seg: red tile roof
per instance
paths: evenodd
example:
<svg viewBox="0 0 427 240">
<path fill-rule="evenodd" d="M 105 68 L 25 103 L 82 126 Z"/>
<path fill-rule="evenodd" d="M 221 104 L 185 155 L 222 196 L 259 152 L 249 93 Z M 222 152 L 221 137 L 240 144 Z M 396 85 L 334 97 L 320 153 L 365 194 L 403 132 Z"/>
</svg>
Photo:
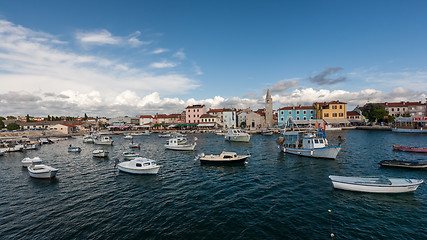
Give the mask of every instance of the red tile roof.
<svg viewBox="0 0 427 240">
<path fill-rule="evenodd" d="M 208 114 L 204 114 L 199 117 L 201 118 L 216 118 L 218 117 Z"/>
<path fill-rule="evenodd" d="M 381 105 L 385 107 L 398 107 L 415 106 L 421 106 L 426 105 L 420 102 L 392 102 L 388 103 L 390 102 L 386 102 L 384 103 L 378 103 Z"/>
<path fill-rule="evenodd" d="M 347 111 L 347 116 L 356 116 L 360 115 L 358 112 L 354 111 Z"/>
<path fill-rule="evenodd" d="M 150 115 L 140 115 L 140 118 L 154 118 Z"/>
<path fill-rule="evenodd" d="M 281 110 L 312 110 L 316 109 L 312 106 L 294 106 L 292 107 L 285 107 L 278 109 Z"/>
</svg>

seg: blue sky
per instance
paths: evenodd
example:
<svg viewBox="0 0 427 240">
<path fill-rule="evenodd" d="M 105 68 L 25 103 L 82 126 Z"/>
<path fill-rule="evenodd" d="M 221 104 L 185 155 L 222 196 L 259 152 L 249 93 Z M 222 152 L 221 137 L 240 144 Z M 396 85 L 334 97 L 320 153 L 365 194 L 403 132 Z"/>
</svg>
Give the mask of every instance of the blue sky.
<svg viewBox="0 0 427 240">
<path fill-rule="evenodd" d="M 0 115 L 74 115 L 109 116 L 180 112 L 188 105 L 201 103 L 212 107 L 261 108 L 266 89 L 271 88 L 275 108 L 294 105 L 310 105 L 315 101 L 341 100 L 348 103 L 350 108 L 367 102 L 394 101 L 424 101 L 427 96 L 427 1 L 67 1 L 0 1 L 0 104 Z"/>
</svg>

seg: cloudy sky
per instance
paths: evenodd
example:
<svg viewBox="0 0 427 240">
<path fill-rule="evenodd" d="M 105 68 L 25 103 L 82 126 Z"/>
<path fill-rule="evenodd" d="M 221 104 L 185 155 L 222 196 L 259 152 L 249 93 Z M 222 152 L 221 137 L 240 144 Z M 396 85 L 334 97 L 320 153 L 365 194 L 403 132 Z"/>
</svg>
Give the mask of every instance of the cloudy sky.
<svg viewBox="0 0 427 240">
<path fill-rule="evenodd" d="M 114 116 L 162 113 L 180 113 L 187 105 L 205 104 L 209 107 L 262 108 L 266 89 L 271 89 L 275 108 L 296 105 L 310 105 L 316 101 L 340 100 L 349 104 L 349 108 L 369 102 L 400 101 L 425 101 L 427 94 L 427 0 L 395 1 L 391 0 L 377 1 L 228 1 L 163 1 L 79 1 L 18 1 L 0 1 L 0 116 L 29 114 L 33 116 L 61 115 L 82 116 L 86 113 L 90 116 Z"/>
</svg>

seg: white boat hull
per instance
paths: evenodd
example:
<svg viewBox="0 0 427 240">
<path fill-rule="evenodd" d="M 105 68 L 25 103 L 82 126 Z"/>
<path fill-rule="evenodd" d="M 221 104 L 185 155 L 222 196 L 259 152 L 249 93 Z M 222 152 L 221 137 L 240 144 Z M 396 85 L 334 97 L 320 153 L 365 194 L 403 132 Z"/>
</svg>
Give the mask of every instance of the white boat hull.
<svg viewBox="0 0 427 240">
<path fill-rule="evenodd" d="M 34 178 L 43 179 L 50 179 L 55 177 L 58 171 L 58 169 L 52 168 L 48 166 L 46 166 L 46 168 L 40 170 L 34 169 L 33 170 L 32 166 L 29 166 L 28 169 L 29 175 Z M 39 165 L 34 165 L 37 166 Z"/>
<path fill-rule="evenodd" d="M 118 168 L 120 171 L 132 174 L 157 174 L 160 168 L 160 166 L 159 165 L 155 166 L 149 168 L 139 169 L 132 168 L 127 166 L 126 162 L 118 164 Z"/>
<path fill-rule="evenodd" d="M 250 140 L 250 135 L 245 135 L 233 136 L 225 135 L 225 140 L 229 141 L 240 142 L 249 142 Z"/>
<path fill-rule="evenodd" d="M 282 146 L 278 146 L 283 152 L 291 154 L 303 156 L 307 157 L 320 158 L 335 159 L 341 149 L 341 147 L 326 147 L 322 148 L 306 149 L 286 148 Z"/>
<path fill-rule="evenodd" d="M 390 178 L 391 182 L 389 183 L 373 183 L 375 182 L 370 183 L 365 181 L 361 182 L 353 181 L 355 182 L 346 182 L 346 180 L 341 180 L 334 176 L 328 176 L 332 181 L 333 187 L 337 189 L 352 191 L 374 193 L 403 193 L 412 192 L 416 190 L 420 184 L 424 182 L 423 180 L 411 179 L 396 179 Z M 351 178 L 350 176 L 346 178 Z"/>
<path fill-rule="evenodd" d="M 394 132 L 409 133 L 427 133 L 427 128 L 413 129 L 396 128 L 392 128 L 393 133 Z"/>
<path fill-rule="evenodd" d="M 183 151 L 193 151 L 195 148 L 196 144 L 188 144 L 186 145 L 179 145 L 173 146 L 169 145 L 165 145 L 165 148 L 170 150 Z"/>
</svg>

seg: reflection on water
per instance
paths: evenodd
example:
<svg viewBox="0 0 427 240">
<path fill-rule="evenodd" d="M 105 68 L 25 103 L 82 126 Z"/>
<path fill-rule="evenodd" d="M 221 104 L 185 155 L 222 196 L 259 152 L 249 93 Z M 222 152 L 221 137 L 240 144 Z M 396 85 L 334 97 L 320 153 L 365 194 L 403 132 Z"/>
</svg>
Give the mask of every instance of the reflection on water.
<svg viewBox="0 0 427 240">
<path fill-rule="evenodd" d="M 427 136 L 412 134 L 397 134 L 390 132 L 356 131 L 338 131 L 327 133 L 331 145 L 337 145 L 339 136 L 343 139 L 341 152 L 336 160 L 314 159 L 285 154 L 279 151 L 275 142 L 278 135 L 270 136 L 253 135 L 250 143 L 224 142 L 224 137 L 211 134 L 189 134 L 189 140 L 197 135 L 198 143 L 195 152 L 177 152 L 164 149 L 165 140 L 155 136 L 135 136 L 133 141 L 141 144 L 141 149 L 130 149 L 127 141 L 121 135 L 113 136 L 114 146 L 100 146 L 82 143 L 82 139 L 78 138 L 43 146 L 37 151 L 6 154 L 0 158 L 0 178 L 1 182 L 0 201 L 0 236 L 5 239 L 79 239 L 83 238 L 104 239 L 153 239 L 327 239 L 332 229 L 338 239 L 422 239 L 426 238 L 427 186 L 422 184 L 414 194 L 373 194 L 334 190 L 328 177 L 332 174 L 354 176 L 383 175 L 394 177 L 426 178 L 426 171 L 413 171 L 405 169 L 390 169 L 378 167 L 378 162 L 385 159 L 426 160 L 427 155 L 392 151 L 392 144 L 417 146 L 427 140 Z M 154 159 L 162 166 L 158 175 L 139 176 L 120 172 L 114 167 L 116 160 L 124 161 L 122 152 L 132 150 L 144 157 Z M 193 159 L 198 153 L 217 154 L 224 150 L 242 154 L 251 153 L 246 164 L 226 166 L 222 165 L 203 165 Z M 40 156 L 46 164 L 59 169 L 56 179 L 48 180 L 30 178 L 20 162 L 23 158 Z M 104 149 L 110 152 L 109 158 L 92 158 L 92 151 L 96 149 Z M 69 144 L 83 148 L 80 153 L 66 152 Z"/>
</svg>

